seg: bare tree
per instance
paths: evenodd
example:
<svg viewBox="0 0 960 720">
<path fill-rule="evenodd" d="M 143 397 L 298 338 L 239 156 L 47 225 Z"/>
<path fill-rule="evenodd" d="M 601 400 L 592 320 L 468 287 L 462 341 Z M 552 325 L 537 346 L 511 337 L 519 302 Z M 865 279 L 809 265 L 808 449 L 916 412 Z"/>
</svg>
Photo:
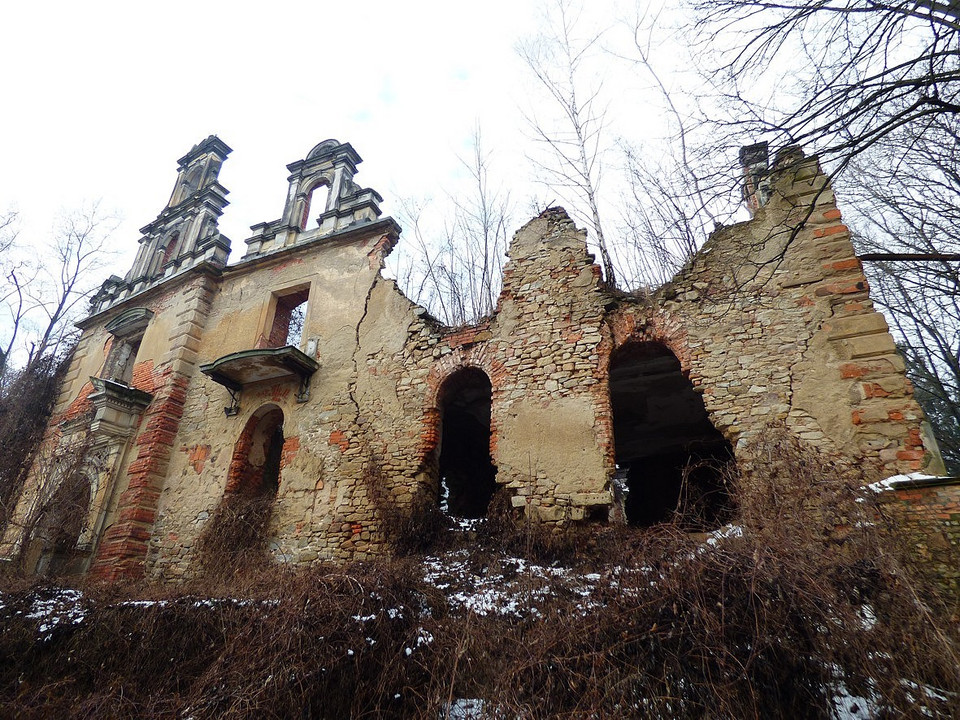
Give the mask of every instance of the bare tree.
<svg viewBox="0 0 960 720">
<path fill-rule="evenodd" d="M 885 309 L 908 365 L 908 375 L 916 388 L 916 395 L 937 433 L 945 460 L 952 472 L 960 472 L 960 261 L 960 160 L 954 151 L 960 141 L 960 120 L 954 117 L 933 118 L 919 134 L 909 127 L 887 136 L 868 153 L 850 165 L 843 190 L 854 199 L 847 214 L 854 229 L 861 256 L 895 258 L 923 257 L 927 260 L 889 260 L 866 263 L 874 299 Z"/>
<path fill-rule="evenodd" d="M 577 34 L 578 21 L 582 9 L 571 0 L 554 0 L 540 35 L 517 48 L 520 55 L 550 99 L 560 118 L 559 123 L 551 124 L 542 117 L 531 114 L 528 119 L 536 140 L 548 149 L 547 159 L 533 162 L 547 175 L 547 184 L 569 202 L 573 201 L 571 212 L 591 229 L 599 250 L 606 282 L 613 287 L 617 282 L 613 261 L 601 218 L 598 195 L 602 172 L 601 161 L 603 132 L 605 127 L 605 110 L 600 104 L 602 85 L 598 82 L 588 88 L 584 66 L 590 54 L 597 49 L 602 33 L 580 38 Z"/>
<path fill-rule="evenodd" d="M 67 363 L 51 356 L 47 356 L 18 371 L 12 371 L 0 391 L 0 443 L 4 450 L 0 455 L 0 532 L 6 526 L 24 483 L 28 471 L 41 444 L 48 419 L 55 403 Z"/>
<path fill-rule="evenodd" d="M 99 210 L 97 205 L 63 215 L 51 241 L 26 247 L 22 244 L 15 212 L 0 217 L 0 299 L 7 312 L 3 353 L 0 390 L 0 444 L 4 449 L 0 461 L 0 527 L 7 525 L 29 469 L 41 448 L 47 421 L 53 408 L 67 363 L 64 358 L 75 330 L 73 323 L 86 308 L 85 303 L 99 280 L 98 273 L 109 254 L 107 243 L 112 224 Z M 50 472 L 63 463 L 56 459 L 51 462 Z"/>
<path fill-rule="evenodd" d="M 20 536 L 19 561 L 23 571 L 54 575 L 79 572 L 78 561 L 82 562 L 91 547 L 80 547 L 78 542 L 90 528 L 92 506 L 93 483 L 103 468 L 102 460 L 94 446 L 92 433 L 86 429 L 66 439 L 50 438 L 37 444 L 29 459 L 34 476 L 30 492 L 22 497 L 15 495 L 10 506 L 3 508 L 6 524 L 13 526 Z"/>
<path fill-rule="evenodd" d="M 22 239 L 17 212 L 8 212 L 0 218 L 0 301 L 5 309 L 4 338 L 0 348 L 2 369 L 7 370 L 11 354 L 18 354 L 19 363 L 30 366 L 49 355 L 56 355 L 69 346 L 74 332 L 73 323 L 86 308 L 85 302 L 96 288 L 100 279 L 98 271 L 104 267 L 110 255 L 109 236 L 115 225 L 114 219 L 104 214 L 95 203 L 77 210 L 62 213 L 57 222 L 51 239 L 45 243 L 33 241 L 29 245 Z"/>
<path fill-rule="evenodd" d="M 48 260 L 39 264 L 39 273 L 26 292 L 40 321 L 36 338 L 29 349 L 28 364 L 50 353 L 55 354 L 68 344 L 75 332 L 72 323 L 98 285 L 97 271 L 104 267 L 109 253 L 109 236 L 115 225 L 114 219 L 106 216 L 100 211 L 99 202 L 87 207 L 63 214 L 48 249 L 50 256 Z"/>
<path fill-rule="evenodd" d="M 491 180 L 491 154 L 484 149 L 480 131 L 477 127 L 473 137 L 471 156 L 460 159 L 468 174 L 467 187 L 462 193 L 451 193 L 440 212 L 443 216 L 439 223 L 429 221 L 430 206 L 407 199 L 402 208 L 401 216 L 412 237 L 397 261 L 398 283 L 407 295 L 447 324 L 455 326 L 477 321 L 493 312 L 500 289 L 510 221 L 511 205 L 509 194 Z"/>
<path fill-rule="evenodd" d="M 491 155 L 484 150 L 479 125 L 474 132 L 471 157 L 462 163 L 467 170 L 472 191 L 464 196 L 452 198 L 456 209 L 454 216 L 456 233 L 462 240 L 464 266 L 467 270 L 465 278 L 469 315 L 465 314 L 463 320 L 476 319 L 489 315 L 494 311 L 502 282 L 502 268 L 507 246 L 511 207 L 509 193 L 491 185 L 490 174 Z"/>
<path fill-rule="evenodd" d="M 728 220 L 736 213 L 738 205 L 733 199 L 731 191 L 738 184 L 739 174 L 734 178 L 726 161 L 726 149 L 702 118 L 695 96 L 674 90 L 669 74 L 656 66 L 664 61 L 656 55 L 662 35 L 671 32 L 657 15 L 642 13 L 630 26 L 634 46 L 628 55 L 618 54 L 618 59 L 629 62 L 635 67 L 637 76 L 649 78 L 652 94 L 660 98 L 660 116 L 665 124 L 666 136 L 658 141 L 636 145 L 626 138 L 619 141 L 625 163 L 625 188 L 621 206 L 623 233 L 628 250 L 620 265 L 622 273 L 629 270 L 628 286 L 657 286 L 667 281 L 693 256 L 717 226 Z"/>
<path fill-rule="evenodd" d="M 28 263 L 18 247 L 19 229 L 19 214 L 15 211 L 9 211 L 0 217 L 0 270 L 2 277 L 0 284 L 0 301 L 6 309 L 9 337 L 1 351 L 0 364 L 0 380 L 4 377 L 7 365 L 12 351 L 16 344 L 22 326 L 31 307 L 25 295 L 25 289 L 36 276 L 37 269 L 35 264 Z"/>
<path fill-rule="evenodd" d="M 909 2 L 875 2 L 871 0 L 692 0 L 698 20 L 694 29 L 705 51 L 710 50 L 709 70 L 714 78 L 718 70 L 727 77 L 722 92 L 734 102 L 735 123 L 745 131 L 766 132 L 774 145 L 799 144 L 844 163 L 901 128 L 913 127 L 917 133 L 934 118 L 955 115 L 960 109 L 960 9 L 956 3 L 921 0 Z"/>
</svg>

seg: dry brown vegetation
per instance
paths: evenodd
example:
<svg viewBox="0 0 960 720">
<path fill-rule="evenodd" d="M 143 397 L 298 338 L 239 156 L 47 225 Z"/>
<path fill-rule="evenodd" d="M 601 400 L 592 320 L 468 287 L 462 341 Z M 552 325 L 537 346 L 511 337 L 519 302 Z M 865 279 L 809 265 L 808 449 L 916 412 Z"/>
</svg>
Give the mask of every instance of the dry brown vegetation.
<svg viewBox="0 0 960 720">
<path fill-rule="evenodd" d="M 23 484 L 30 465 L 39 447 L 65 372 L 69 362 L 48 355 L 37 360 L 24 369 L 16 372 L 10 371 L 3 377 L 0 389 L 0 440 L 3 450 L 0 454 L 0 528 L 4 527 L 8 521 Z"/>
<path fill-rule="evenodd" d="M 440 541 L 461 549 L 427 558 L 414 554 L 388 561 L 296 571 L 260 562 L 174 588 L 90 586 L 66 604 L 84 617 L 37 610 L 45 599 L 64 598 L 63 589 L 7 578 L 0 614 L 0 716 L 30 718 L 436 718 L 455 717 L 526 718 L 829 718 L 842 686 L 873 717 L 956 717 L 960 712 L 960 664 L 956 598 L 947 597 L 913 571 L 875 503 L 854 490 L 855 478 L 774 432 L 755 448 L 764 470 L 739 479 L 737 495 L 740 528 L 705 540 L 667 525 L 643 531 L 604 526 L 556 536 L 500 513 L 484 530 Z M 451 559 L 510 595 L 509 607 L 479 611 L 427 572 Z M 457 698 L 482 698 L 482 710 L 448 712 Z M 564 561 L 535 574 L 531 562 Z M 511 559 L 503 548 L 528 557 L 525 564 Z"/>
</svg>

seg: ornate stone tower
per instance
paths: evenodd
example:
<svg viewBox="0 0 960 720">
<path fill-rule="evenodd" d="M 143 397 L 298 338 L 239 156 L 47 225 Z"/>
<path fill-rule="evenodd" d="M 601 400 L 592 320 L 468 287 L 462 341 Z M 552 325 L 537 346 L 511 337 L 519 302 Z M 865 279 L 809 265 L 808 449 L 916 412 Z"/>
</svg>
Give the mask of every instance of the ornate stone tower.
<svg viewBox="0 0 960 720">
<path fill-rule="evenodd" d="M 218 220 L 228 203 L 226 196 L 228 192 L 218 181 L 219 170 L 232 149 L 217 137 L 212 135 L 196 145 L 178 161 L 178 176 L 168 204 L 155 220 L 141 229 L 140 246 L 133 265 L 124 278 L 111 275 L 91 302 L 91 313 L 97 313 L 132 295 L 140 292 L 167 278 L 202 263 L 210 263 L 221 268 L 226 265 L 230 250 L 230 240 L 219 233 Z"/>
</svg>

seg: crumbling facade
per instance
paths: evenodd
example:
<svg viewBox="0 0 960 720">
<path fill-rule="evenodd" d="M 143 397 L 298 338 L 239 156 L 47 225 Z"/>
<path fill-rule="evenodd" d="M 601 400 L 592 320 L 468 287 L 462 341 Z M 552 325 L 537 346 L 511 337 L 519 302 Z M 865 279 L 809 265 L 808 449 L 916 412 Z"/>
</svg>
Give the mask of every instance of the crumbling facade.
<svg viewBox="0 0 960 720">
<path fill-rule="evenodd" d="M 58 487 L 57 469 L 35 467 L 4 542 L 7 557 L 20 552 L 39 570 L 54 563 L 105 578 L 143 575 L 174 579 L 192 572 L 197 539 L 224 498 L 237 493 L 273 497 L 268 535 L 273 556 L 286 564 L 362 558 L 386 551 L 378 507 L 405 508 L 424 496 L 462 517 L 483 516 L 495 492 L 533 520 L 557 524 L 622 519 L 640 525 L 661 521 L 683 501 L 699 509 L 690 527 L 722 523 L 727 506 L 720 467 L 745 458 L 748 441 L 777 421 L 804 440 L 881 475 L 943 469 L 882 315 L 870 303 L 867 283 L 830 188 L 815 160 L 787 154 L 764 180 L 766 198 L 750 222 L 719 229 L 671 283 L 648 296 L 607 289 L 580 231 L 561 208 L 549 208 L 514 235 L 496 313 L 474 326 L 445 328 L 380 273 L 401 232 L 395 221 L 380 216 L 380 195 L 353 182 L 361 158 L 349 144 L 326 140 L 288 168 L 290 185 L 281 219 L 254 226 L 242 259 L 227 265 L 230 243 L 216 228 L 227 201 L 217 173 L 231 149 L 212 136 L 181 157 L 174 193 L 158 219 L 144 228 L 136 260 L 125 278 L 111 277 L 95 297 L 49 430 L 47 447 L 83 450 L 87 491 L 82 528 L 71 548 L 50 548 L 30 535 Z"/>
</svg>

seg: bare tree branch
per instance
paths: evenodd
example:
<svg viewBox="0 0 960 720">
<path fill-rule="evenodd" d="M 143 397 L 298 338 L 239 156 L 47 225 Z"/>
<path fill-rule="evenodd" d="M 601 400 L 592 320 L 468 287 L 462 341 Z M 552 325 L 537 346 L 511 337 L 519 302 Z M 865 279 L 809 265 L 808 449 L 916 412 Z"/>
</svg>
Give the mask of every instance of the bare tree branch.
<svg viewBox="0 0 960 720">
<path fill-rule="evenodd" d="M 581 39 L 576 35 L 580 9 L 570 0 L 556 0 L 551 6 L 548 22 L 541 35 L 520 46 L 518 52 L 550 99 L 561 120 L 560 127 L 555 127 L 532 115 L 527 118 L 536 140 L 548 150 L 549 161 L 533 161 L 549 178 L 547 185 L 559 191 L 570 190 L 577 205 L 571 210 L 589 225 L 598 246 L 606 282 L 612 287 L 617 285 L 615 268 L 601 218 L 598 193 L 602 171 L 600 160 L 606 110 L 596 107 L 602 91 L 602 83 L 584 91 L 584 61 L 599 43 L 602 33 Z M 582 212 L 579 207 L 580 202 L 587 207 Z"/>
</svg>

